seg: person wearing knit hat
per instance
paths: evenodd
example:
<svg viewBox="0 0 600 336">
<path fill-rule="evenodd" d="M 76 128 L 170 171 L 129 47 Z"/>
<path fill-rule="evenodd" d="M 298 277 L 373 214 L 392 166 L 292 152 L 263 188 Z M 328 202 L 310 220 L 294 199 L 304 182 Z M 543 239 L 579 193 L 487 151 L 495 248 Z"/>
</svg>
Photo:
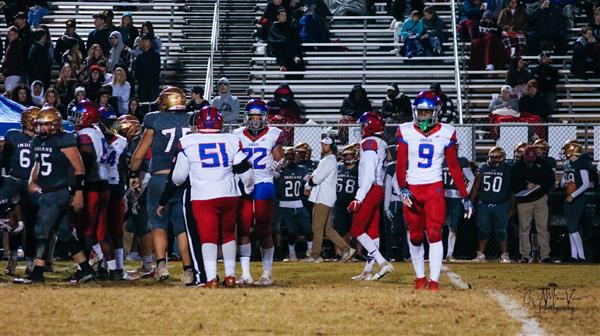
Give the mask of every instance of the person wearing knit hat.
<svg viewBox="0 0 600 336">
<path fill-rule="evenodd" d="M 118 30 L 121 34 L 123 43 L 129 47 L 129 48 L 133 48 L 134 43 L 135 39 L 139 36 L 139 31 L 134 25 L 132 14 L 129 12 L 127 12 L 122 15 L 121 20 L 121 24 L 118 28 Z"/>
<path fill-rule="evenodd" d="M 500 94 L 494 94 L 492 100 L 489 105 L 489 112 L 497 115 L 519 117 L 520 115 L 518 107 L 518 103 L 516 99 L 512 94 L 512 89 L 509 85 L 505 85 L 501 87 Z"/>
</svg>

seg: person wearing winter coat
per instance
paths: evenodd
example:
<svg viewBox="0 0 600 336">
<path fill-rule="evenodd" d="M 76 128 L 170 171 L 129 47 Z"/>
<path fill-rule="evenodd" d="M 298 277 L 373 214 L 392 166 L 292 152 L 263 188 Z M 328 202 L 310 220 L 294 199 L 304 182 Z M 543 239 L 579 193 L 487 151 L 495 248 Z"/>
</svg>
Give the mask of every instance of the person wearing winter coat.
<svg viewBox="0 0 600 336">
<path fill-rule="evenodd" d="M 386 96 L 382 103 L 381 112 L 387 123 L 403 123 L 412 120 L 412 107 L 410 99 L 407 95 L 400 91 L 396 83 L 391 83 L 386 90 Z"/>
<path fill-rule="evenodd" d="M 367 97 L 367 93 L 365 89 L 359 84 L 354 85 L 348 96 L 349 97 L 344 98 L 340 111 L 343 116 L 349 116 L 356 120 L 364 113 L 372 110 L 372 106 L 371 103 Z"/>
<path fill-rule="evenodd" d="M 217 108 L 222 114 L 224 124 L 234 124 L 238 122 L 240 115 L 240 105 L 239 101 L 237 97 L 231 94 L 231 88 L 229 78 L 223 77 L 218 80 L 217 84 L 219 95 L 213 98 L 211 105 Z"/>
</svg>

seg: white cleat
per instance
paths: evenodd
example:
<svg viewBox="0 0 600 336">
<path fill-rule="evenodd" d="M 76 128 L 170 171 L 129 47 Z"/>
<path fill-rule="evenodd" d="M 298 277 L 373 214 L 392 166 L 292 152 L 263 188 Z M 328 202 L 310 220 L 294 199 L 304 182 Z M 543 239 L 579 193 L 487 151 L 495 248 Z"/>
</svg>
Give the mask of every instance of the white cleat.
<svg viewBox="0 0 600 336">
<path fill-rule="evenodd" d="M 351 278 L 351 280 L 356 281 L 370 281 L 374 278 L 373 277 L 372 273 L 371 273 L 364 272 L 360 274 Z"/>
<path fill-rule="evenodd" d="M 324 261 L 324 259 L 323 258 L 319 256 L 318 258 L 309 257 L 303 260 L 304 262 L 309 263 L 323 263 Z"/>
<path fill-rule="evenodd" d="M 449 263 L 455 263 L 459 261 L 452 256 L 453 255 L 448 255 L 446 258 L 446 262 Z"/>
<path fill-rule="evenodd" d="M 339 262 L 342 263 L 348 262 L 354 255 L 356 251 L 354 248 L 349 247 L 342 255 Z"/>
<path fill-rule="evenodd" d="M 246 285 L 250 285 L 254 284 L 254 281 L 252 277 L 250 276 L 245 277 L 241 276 L 236 282 L 236 284 L 242 286 Z"/>
<path fill-rule="evenodd" d="M 509 253 L 503 253 L 500 258 L 500 263 L 510 263 L 512 262 L 508 254 Z"/>
<path fill-rule="evenodd" d="M 478 252 L 477 251 L 477 256 L 473 259 L 470 261 L 477 263 L 485 263 L 486 261 L 485 254 Z"/>
<path fill-rule="evenodd" d="M 256 286 L 269 286 L 273 284 L 274 282 L 271 276 L 261 276 L 261 278 L 253 284 Z"/>
<path fill-rule="evenodd" d="M 390 273 L 394 270 L 393 266 L 391 263 L 387 262 L 387 263 L 383 265 L 377 273 L 373 276 L 371 280 L 376 281 L 381 279 L 382 278 L 386 275 Z"/>
</svg>

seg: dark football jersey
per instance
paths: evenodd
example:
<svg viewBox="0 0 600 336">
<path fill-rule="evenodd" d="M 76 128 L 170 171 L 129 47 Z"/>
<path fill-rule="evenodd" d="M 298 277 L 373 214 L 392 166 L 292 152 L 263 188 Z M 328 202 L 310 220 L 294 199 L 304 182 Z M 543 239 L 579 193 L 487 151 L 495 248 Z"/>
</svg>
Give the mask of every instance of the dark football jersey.
<svg viewBox="0 0 600 336">
<path fill-rule="evenodd" d="M 15 207 L 19 202 L 20 197 L 19 194 L 19 184 L 13 179 L 8 177 L 4 177 L 0 176 L 0 218 L 7 218 L 9 214 L 13 211 Z"/>
<path fill-rule="evenodd" d="M 317 161 L 309 160 L 305 160 L 297 163 L 304 166 L 307 168 L 309 174 L 312 174 L 317 167 L 318 166 L 318 162 Z"/>
<path fill-rule="evenodd" d="M 68 176 L 72 167 L 70 162 L 61 149 L 72 147 L 78 147 L 77 138 L 75 134 L 68 132 L 60 132 L 45 140 L 36 135 L 33 139 L 31 146 L 33 149 L 35 157 L 35 162 L 39 162 L 39 171 L 37 179 L 37 184 L 42 188 L 42 192 L 47 191 L 51 191 L 68 187 Z"/>
<path fill-rule="evenodd" d="M 179 144 L 179 139 L 183 136 L 191 132 L 189 124 L 189 114 L 185 112 L 180 112 L 176 113 L 170 112 L 150 112 L 144 118 L 144 127 L 153 130 L 154 134 L 151 147 L 152 154 L 152 158 L 150 162 L 150 172 L 153 173 L 160 170 L 171 169 L 173 159 L 177 156 Z"/>
<path fill-rule="evenodd" d="M 444 161 L 442 165 L 442 174 L 444 189 L 447 190 L 455 190 L 457 189 L 450 173 L 447 162 L 444 158 Z M 469 160 L 463 157 L 458 157 L 458 160 L 461 170 L 470 167 L 470 165 Z"/>
<path fill-rule="evenodd" d="M 305 183 L 304 179 L 308 174 L 307 168 L 302 165 L 295 165 L 292 167 L 287 167 L 282 171 L 278 180 L 279 197 L 281 201 L 301 201 L 301 196 L 303 192 L 303 188 Z"/>
<path fill-rule="evenodd" d="M 493 167 L 487 163 L 482 164 L 479 169 L 479 173 L 483 176 L 480 184 L 477 196 L 478 200 L 487 203 L 498 204 L 509 200 L 510 196 L 510 176 L 511 166 L 504 162 L 497 167 Z"/>
<path fill-rule="evenodd" d="M 353 168 L 348 168 L 341 162 L 338 166 L 337 189 L 337 198 L 336 202 L 342 206 L 347 206 L 355 198 L 358 187 L 358 166 L 356 163 Z"/>
<path fill-rule="evenodd" d="M 581 171 L 587 170 L 587 161 L 580 159 L 573 161 L 569 160 L 565 160 L 563 164 L 563 172 L 567 180 L 571 180 L 575 181 L 575 184 L 577 188 L 581 187 L 583 183 L 581 175 Z"/>
<path fill-rule="evenodd" d="M 551 169 L 556 170 L 557 168 L 557 164 L 556 160 L 552 157 L 546 157 L 546 160 Z"/>
<path fill-rule="evenodd" d="M 129 141 L 127 148 L 125 152 L 125 162 L 127 167 L 129 167 L 130 162 L 137 147 L 141 139 L 141 135 L 135 137 Z M 150 160 L 151 155 L 146 155 L 143 160 L 139 170 L 144 172 L 148 172 Z"/>
<path fill-rule="evenodd" d="M 5 135 L 5 149 L 11 153 L 9 167 L 11 176 L 21 179 L 28 179 L 34 162 L 33 153 L 31 149 L 31 142 L 32 138 L 21 131 L 17 129 L 10 129 Z"/>
</svg>

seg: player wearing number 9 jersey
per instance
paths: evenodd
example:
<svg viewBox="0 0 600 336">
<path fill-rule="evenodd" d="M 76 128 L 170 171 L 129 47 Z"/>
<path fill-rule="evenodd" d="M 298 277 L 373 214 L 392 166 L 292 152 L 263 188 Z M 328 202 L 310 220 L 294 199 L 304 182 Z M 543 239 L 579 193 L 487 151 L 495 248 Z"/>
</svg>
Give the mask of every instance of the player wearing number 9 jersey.
<svg viewBox="0 0 600 336">
<path fill-rule="evenodd" d="M 162 192 L 166 184 L 174 160 L 178 151 L 179 139 L 190 132 L 189 123 L 189 116 L 186 112 L 186 100 L 184 92 L 180 89 L 175 87 L 166 87 L 161 93 L 155 103 L 159 106 L 159 111 L 148 113 L 144 119 L 144 132 L 130 163 L 130 187 L 139 190 L 140 184 L 138 177 L 140 168 L 148 149 L 151 149 L 152 155 L 149 168 L 151 175 L 147 188 L 147 209 L 149 223 L 151 227 L 157 266 L 154 280 L 161 281 L 168 279 L 169 275 L 166 261 L 167 244 L 169 225 L 172 225 L 173 231 L 176 236 L 183 264 L 186 269 L 191 267 L 191 258 L 189 252 L 183 210 L 183 190 L 179 189 L 172 193 L 171 197 L 160 216 L 157 212 Z"/>
<path fill-rule="evenodd" d="M 230 287 L 236 286 L 235 273 L 236 247 L 235 236 L 235 225 L 240 193 L 234 174 L 238 175 L 243 183 L 245 193 L 251 193 L 254 187 L 252 177 L 252 169 L 246 158 L 246 154 L 241 151 L 242 146 L 237 136 L 233 134 L 225 134 L 221 133 L 223 122 L 222 116 L 216 107 L 206 106 L 196 116 L 197 133 L 185 136 L 180 139 L 180 149 L 172 176 L 173 182 L 177 185 L 182 185 L 189 176 L 191 187 L 191 197 L 192 211 L 196 224 L 202 246 L 202 255 L 207 281 L 203 287 L 210 288 L 217 287 L 217 254 L 219 242 L 222 247 L 225 271 L 224 285 Z"/>
<path fill-rule="evenodd" d="M 430 290 L 439 290 L 438 283 L 443 256 L 442 231 L 446 213 L 442 177 L 442 164 L 445 158 L 448 163 L 450 174 L 455 182 L 458 191 L 464 200 L 465 216 L 470 217 L 472 208 L 457 157 L 456 142 L 456 132 L 453 126 L 447 124 L 437 123 L 441 108 L 441 99 L 432 91 L 425 91 L 418 94 L 413 104 L 413 121 L 400 125 L 397 132 L 398 141 L 397 160 L 397 177 L 401 195 L 404 205 L 404 216 L 409 228 L 410 238 L 409 248 L 412 262 L 417 278 L 415 282 L 415 289 L 424 289 L 427 284 L 427 280 L 424 273 L 424 250 L 423 243 L 425 229 L 429 240 L 430 278 L 428 286 Z"/>
<path fill-rule="evenodd" d="M 261 278 L 254 284 L 264 286 L 273 284 L 271 273 L 274 250 L 272 235 L 272 213 L 275 195 L 274 170 L 280 170 L 284 162 L 282 143 L 284 139 L 282 131 L 277 128 L 267 126 L 266 117 L 267 108 L 265 102 L 259 99 L 255 99 L 248 102 L 246 107 L 245 126 L 234 131 L 242 144 L 243 150 L 254 171 L 254 192 L 248 197 L 243 197 L 241 201 L 238 228 L 238 233 L 240 248 L 240 258 L 242 273 L 239 283 L 248 284 L 252 282 L 249 260 L 251 256 L 250 231 L 252 226 L 257 237 L 261 242 L 261 251 L 263 263 L 263 273 Z"/>
</svg>

